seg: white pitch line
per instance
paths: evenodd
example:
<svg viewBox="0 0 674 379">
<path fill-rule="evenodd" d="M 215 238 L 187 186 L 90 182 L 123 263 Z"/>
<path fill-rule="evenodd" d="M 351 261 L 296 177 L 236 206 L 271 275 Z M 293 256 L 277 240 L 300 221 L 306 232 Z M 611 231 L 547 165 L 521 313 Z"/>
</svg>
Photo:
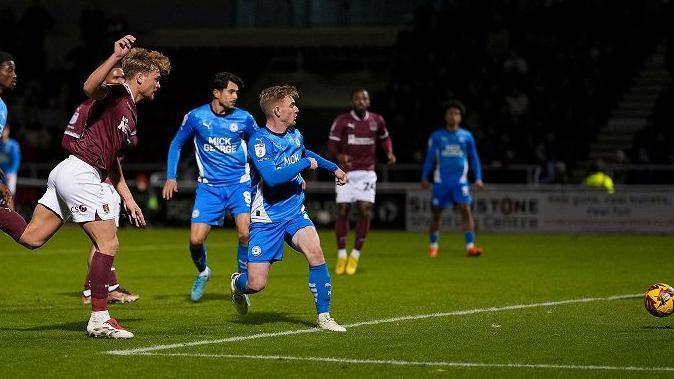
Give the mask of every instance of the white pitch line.
<svg viewBox="0 0 674 379">
<path fill-rule="evenodd" d="M 536 364 L 518 363 L 497 363 L 463 362 L 423 361 L 389 360 L 355 359 L 327 357 L 305 357 L 270 355 L 241 355 L 219 354 L 181 353 L 141 353 L 136 355 L 167 357 L 186 357 L 209 358 L 265 360 L 305 361 L 338 363 L 404 366 L 424 366 L 445 367 L 468 368 L 513 368 L 536 369 L 558 369 L 581 370 L 600 370 L 623 371 L 660 372 L 670 372 L 674 371 L 674 367 L 647 367 L 625 366 L 587 365 Z"/>
<path fill-rule="evenodd" d="M 598 298 L 586 298 L 574 299 L 527 304 L 521 304 L 498 307 L 493 307 L 426 314 L 404 316 L 366 321 L 344 325 L 347 329 L 367 325 L 375 325 L 403 321 L 442 317 L 470 315 L 481 313 L 495 312 L 551 306 L 592 302 L 601 301 L 608 301 L 633 298 L 644 296 L 641 294 L 629 294 Z M 315 328 L 302 329 L 276 332 L 271 332 L 225 338 L 221 339 L 205 340 L 162 345 L 157 345 L 132 349 L 116 350 L 111 350 L 103 353 L 115 355 L 132 355 L 156 351 L 213 344 L 217 344 L 256 339 L 312 333 L 321 331 L 321 329 Z"/>
</svg>

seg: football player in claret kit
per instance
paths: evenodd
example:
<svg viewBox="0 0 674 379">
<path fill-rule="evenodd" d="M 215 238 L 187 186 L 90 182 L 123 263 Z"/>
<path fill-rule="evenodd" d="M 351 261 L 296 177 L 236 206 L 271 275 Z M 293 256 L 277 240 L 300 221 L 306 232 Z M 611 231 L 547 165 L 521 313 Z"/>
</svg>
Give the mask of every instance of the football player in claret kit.
<svg viewBox="0 0 674 379">
<path fill-rule="evenodd" d="M 176 178 L 181 148 L 188 139 L 193 139 L 199 174 L 192 216 L 189 248 L 193 262 L 197 270 L 197 275 L 191 290 L 191 300 L 196 302 L 202 298 L 206 284 L 212 272 L 207 263 L 207 251 L 205 242 L 212 226 L 222 226 L 226 212 L 230 212 L 235 221 L 238 234 L 237 264 L 240 273 L 246 272 L 251 200 L 249 167 L 247 161 L 247 140 L 257 128 L 257 124 L 250 113 L 235 106 L 239 92 L 243 87 L 243 81 L 236 75 L 226 72 L 216 73 L 211 82 L 212 101 L 192 110 L 187 114 L 169 149 L 166 180 L 163 190 L 164 199 L 169 200 L 178 189 Z"/>
<path fill-rule="evenodd" d="M 470 210 L 471 198 L 467 174 L 470 166 L 473 171 L 475 188 L 484 189 L 481 173 L 481 165 L 473 135 L 467 130 L 460 127 L 465 108 L 461 102 L 454 100 L 447 103 L 445 107 L 445 117 L 446 127 L 433 132 L 428 142 L 428 146 L 422 172 L 421 185 L 422 189 L 428 189 L 431 185 L 428 178 L 434 165 L 431 206 L 432 216 L 429 230 L 430 244 L 428 253 L 430 257 L 437 257 L 440 221 L 443 210 L 455 204 L 461 215 L 467 256 L 478 256 L 482 254 L 482 249 L 474 245 L 474 221 Z"/>
<path fill-rule="evenodd" d="M 143 100 L 152 100 L 160 86 L 160 78 L 170 72 L 170 62 L 161 53 L 140 48 L 132 48 L 135 38 L 129 35 L 114 43 L 114 53 L 91 74 L 101 80 L 95 87 L 97 93 L 87 94 L 96 100 L 89 113 L 83 134 L 74 146 L 73 154 L 56 166 L 50 173 L 45 194 L 39 201 L 29 224 L 19 215 L 8 208 L 0 208 L 0 229 L 9 235 L 18 243 L 30 249 L 38 248 L 48 241 L 60 228 L 69 216 L 81 226 L 97 248 L 90 265 L 91 300 L 92 310 L 87 327 L 87 333 L 93 337 L 116 338 L 132 338 L 133 334 L 121 327 L 117 321 L 109 315 L 107 303 L 108 293 L 107 289 L 108 277 L 119 245 L 112 207 L 114 196 L 101 184 L 108 176 L 122 199 L 126 202 L 127 210 L 136 223 L 144 223 L 142 213 L 135 203 L 129 189 L 121 179 L 122 173 L 118 155 L 132 144 L 132 138 L 136 130 L 136 103 Z M 121 59 L 126 81 L 123 85 L 100 86 L 107 74 Z"/>
<path fill-rule="evenodd" d="M 298 96 L 297 90 L 291 86 L 275 86 L 263 90 L 260 95 L 260 105 L 266 116 L 266 125 L 262 127 L 251 137 L 249 145 L 249 159 L 251 163 L 252 206 L 248 255 L 248 270 L 244 273 L 233 273 L 231 282 L 232 300 L 239 314 L 247 314 L 249 303 L 248 294 L 257 293 L 265 288 L 272 263 L 283 259 L 284 241 L 294 249 L 304 255 L 309 265 L 309 287 L 314 297 L 318 318 L 318 326 L 323 329 L 340 332 L 347 331 L 330 317 L 331 281 L 316 228 L 304 209 L 304 195 L 300 173 L 304 170 L 321 168 L 333 172 L 338 183 L 345 184 L 346 174 L 333 163 L 306 149 L 301 133 L 294 127 L 299 110 L 296 104 Z"/>
<path fill-rule="evenodd" d="M 348 182 L 343 186 L 336 186 L 336 192 L 337 212 L 335 224 L 338 257 L 334 272 L 339 275 L 345 273 L 351 275 L 355 274 L 364 242 L 370 226 L 375 196 L 377 176 L 375 172 L 376 152 L 376 147 L 378 143 L 386 155 L 389 165 L 396 162 L 391 140 L 383 116 L 369 111 L 370 99 L 367 89 L 359 88 L 353 91 L 351 96 L 352 108 L 350 112 L 339 115 L 334 121 L 330 130 L 328 146 L 331 153 L 340 163 L 341 167 L 348 173 Z M 353 248 L 347 260 L 346 244 L 349 228 L 349 216 L 353 202 L 357 205 L 356 233 Z"/>
<path fill-rule="evenodd" d="M 72 116 L 64 132 L 61 143 L 62 147 L 72 155 L 78 140 L 82 137 L 90 111 L 97 99 L 89 98 L 79 105 Z M 108 276 L 108 303 L 127 303 L 137 301 L 140 297 L 121 287 L 118 281 L 115 267 L 113 266 Z M 111 211 L 115 217 L 115 223 L 118 228 L 121 202 L 121 198 L 108 177 L 102 184 L 105 190 L 109 192 L 114 199 L 110 205 Z M 104 72 L 96 71 L 88 78 L 84 85 L 85 92 L 99 97 L 106 92 L 104 87 L 100 92 L 95 86 L 100 86 L 100 76 Z M 124 73 L 120 66 L 116 66 L 106 75 L 102 86 L 124 84 Z M 81 297 L 82 304 L 91 304 L 91 290 L 88 270 Z M 137 205 L 133 199 L 127 198 L 123 205 L 136 209 Z M 96 251 L 96 246 L 92 244 L 88 258 L 88 267 Z M 135 133 L 130 139 L 135 140 Z M 122 176 L 119 180 L 125 180 Z M 139 227 L 143 225 L 135 223 Z"/>
</svg>

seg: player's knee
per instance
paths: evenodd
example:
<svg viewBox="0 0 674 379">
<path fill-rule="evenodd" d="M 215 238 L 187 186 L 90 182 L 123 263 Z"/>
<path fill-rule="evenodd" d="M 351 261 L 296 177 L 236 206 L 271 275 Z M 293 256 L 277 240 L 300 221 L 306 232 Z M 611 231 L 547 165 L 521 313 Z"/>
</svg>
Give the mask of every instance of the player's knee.
<svg viewBox="0 0 674 379">
<path fill-rule="evenodd" d="M 19 241 L 23 246 L 31 250 L 34 250 L 39 248 L 45 244 L 47 240 L 27 237 L 22 236 Z"/>
<path fill-rule="evenodd" d="M 254 293 L 262 291 L 266 286 L 266 278 L 253 278 L 249 276 L 248 280 L 247 287 L 250 291 Z"/>
<path fill-rule="evenodd" d="M 190 238 L 190 245 L 194 246 L 198 246 L 203 245 L 205 241 L 205 237 L 203 236 L 191 235 Z"/>
<path fill-rule="evenodd" d="M 349 209 L 349 207 L 342 204 L 338 204 L 337 211 L 338 216 L 341 217 L 348 217 Z"/>
<path fill-rule="evenodd" d="M 246 246 L 248 245 L 249 239 L 249 232 L 246 228 L 246 230 L 240 231 L 238 231 L 238 240 L 241 245 Z"/>
<path fill-rule="evenodd" d="M 99 245 L 99 250 L 104 253 L 111 255 L 115 255 L 118 250 L 119 246 L 119 241 L 116 236 L 113 237 L 104 241 L 99 242 L 98 247 Z"/>
</svg>

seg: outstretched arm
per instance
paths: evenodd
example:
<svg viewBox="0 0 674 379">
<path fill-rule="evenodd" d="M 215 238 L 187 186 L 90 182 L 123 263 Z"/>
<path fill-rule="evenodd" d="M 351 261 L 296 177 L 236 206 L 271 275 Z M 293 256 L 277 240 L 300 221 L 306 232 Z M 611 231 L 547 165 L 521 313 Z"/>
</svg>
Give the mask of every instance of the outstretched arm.
<svg viewBox="0 0 674 379">
<path fill-rule="evenodd" d="M 274 162 L 272 158 L 273 154 L 273 145 L 264 138 L 256 138 L 248 147 L 251 160 L 262 177 L 263 181 L 268 185 L 273 187 L 290 181 L 307 168 L 316 168 L 317 165 L 316 160 L 308 157 L 302 158 L 296 162 L 279 169 L 276 169 Z"/>
<path fill-rule="evenodd" d="M 171 199 L 174 193 L 178 192 L 177 181 L 177 170 L 182 147 L 186 141 L 194 135 L 194 116 L 189 112 L 184 118 L 183 123 L 170 144 L 167 161 L 166 181 L 162 190 L 162 195 L 165 200 Z"/>
<path fill-rule="evenodd" d="M 86 95 L 94 99 L 102 99 L 106 94 L 106 90 L 103 85 L 106 77 L 108 74 L 127 53 L 131 50 L 132 46 L 136 39 L 133 35 L 127 35 L 115 42 L 113 53 L 97 68 L 89 76 L 83 85 L 83 89 Z"/>
</svg>

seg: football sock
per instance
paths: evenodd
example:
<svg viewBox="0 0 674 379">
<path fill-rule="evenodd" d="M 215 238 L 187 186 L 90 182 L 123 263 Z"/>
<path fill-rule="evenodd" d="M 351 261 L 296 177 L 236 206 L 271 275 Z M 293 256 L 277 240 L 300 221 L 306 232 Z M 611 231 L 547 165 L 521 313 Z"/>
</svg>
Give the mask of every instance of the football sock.
<svg viewBox="0 0 674 379">
<path fill-rule="evenodd" d="M 239 243 L 237 251 L 237 259 L 238 271 L 239 273 L 243 273 L 247 272 L 248 252 L 247 254 L 248 248 L 248 246 L 244 246 L 240 243 Z"/>
<path fill-rule="evenodd" d="M 348 217 L 338 215 L 335 222 L 335 228 L 337 243 L 337 249 L 346 249 L 346 244 L 349 228 Z"/>
<path fill-rule="evenodd" d="M 356 236 L 354 244 L 354 249 L 361 250 L 370 227 L 370 217 L 358 217 L 356 224 Z"/>
<path fill-rule="evenodd" d="M 329 312 L 331 295 L 331 280 L 327 265 L 324 263 L 317 266 L 309 266 L 309 287 L 315 299 L 317 314 Z"/>
<path fill-rule="evenodd" d="M 199 272 L 203 272 L 206 268 L 207 264 L 207 250 L 205 244 L 196 245 L 190 244 L 190 250 L 191 256 L 195 266 Z"/>
<path fill-rule="evenodd" d="M 96 322 L 102 323 L 107 321 L 111 319 L 111 318 L 107 309 L 103 311 L 92 311 L 91 318 Z"/>
<path fill-rule="evenodd" d="M 248 292 L 247 285 L 248 278 L 247 277 L 247 272 L 245 272 L 238 276 L 235 281 L 235 286 L 239 292 L 243 293 L 247 293 Z"/>
<path fill-rule="evenodd" d="M 439 244 L 438 242 L 439 240 L 439 235 L 440 235 L 439 231 L 436 231 L 429 234 L 430 244 L 431 247 L 433 247 L 437 248 Z"/>
<path fill-rule="evenodd" d="M 207 265 L 206 268 L 197 275 L 202 276 L 210 277 L 211 271 L 209 267 Z"/>
<path fill-rule="evenodd" d="M 474 232 L 472 231 L 469 231 L 465 232 L 464 236 L 466 244 L 466 248 L 469 249 L 473 247 L 474 247 Z"/>
<path fill-rule="evenodd" d="M 111 292 L 117 289 L 119 286 L 118 280 L 117 280 L 115 267 L 111 267 L 111 269 L 108 275 L 108 291 Z"/>
<path fill-rule="evenodd" d="M 360 250 L 354 248 L 351 252 L 351 257 L 352 257 L 357 260 L 359 259 L 360 255 Z"/>
<path fill-rule="evenodd" d="M 347 258 L 347 253 L 345 248 L 342 248 L 338 250 L 338 258 Z"/>
<path fill-rule="evenodd" d="M 27 227 L 27 223 L 19 214 L 12 210 L 4 207 L 0 207 L 0 229 L 11 237 L 18 242 L 21 236 Z"/>
<path fill-rule="evenodd" d="M 114 256 L 107 255 L 100 252 L 96 251 L 93 256 L 90 267 L 90 274 L 89 272 L 91 290 L 92 306 L 93 311 L 102 311 L 107 310 L 107 297 L 108 293 L 107 286 L 108 276 L 114 261 Z"/>
</svg>

